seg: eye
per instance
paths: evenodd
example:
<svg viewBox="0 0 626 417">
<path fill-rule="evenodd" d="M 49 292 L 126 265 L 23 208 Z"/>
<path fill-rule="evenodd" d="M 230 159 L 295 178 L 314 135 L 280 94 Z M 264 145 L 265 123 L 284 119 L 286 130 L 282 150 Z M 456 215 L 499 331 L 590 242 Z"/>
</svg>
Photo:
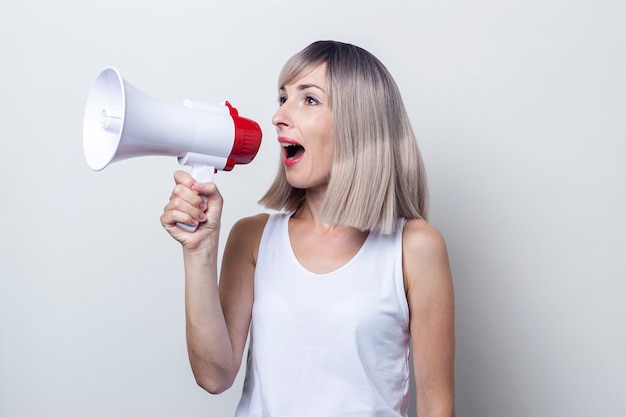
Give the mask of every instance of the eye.
<svg viewBox="0 0 626 417">
<path fill-rule="evenodd" d="M 279 96 L 277 101 L 278 101 L 279 106 L 281 106 L 286 102 L 287 98 L 287 97 L 283 95 L 284 96 Z"/>
<path fill-rule="evenodd" d="M 311 96 L 306 96 L 306 104 L 314 106 L 320 104 L 320 102 L 315 98 Z"/>
</svg>

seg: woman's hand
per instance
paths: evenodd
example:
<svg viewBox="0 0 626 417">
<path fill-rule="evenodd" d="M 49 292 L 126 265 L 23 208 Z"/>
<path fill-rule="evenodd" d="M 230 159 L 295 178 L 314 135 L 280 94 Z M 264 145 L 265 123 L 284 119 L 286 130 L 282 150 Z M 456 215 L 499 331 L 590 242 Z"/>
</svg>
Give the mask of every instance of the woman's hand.
<svg viewBox="0 0 626 417">
<path fill-rule="evenodd" d="M 214 183 L 199 183 L 186 171 L 179 170 L 174 173 L 175 186 L 168 203 L 165 207 L 160 219 L 163 226 L 173 238 L 180 242 L 186 250 L 196 250 L 211 239 L 217 242 L 219 235 L 223 202 L 221 194 Z M 192 226 L 198 225 L 196 232 L 188 232 L 177 226 L 177 223 L 183 223 Z M 206 197 L 206 202 L 202 197 Z"/>
</svg>

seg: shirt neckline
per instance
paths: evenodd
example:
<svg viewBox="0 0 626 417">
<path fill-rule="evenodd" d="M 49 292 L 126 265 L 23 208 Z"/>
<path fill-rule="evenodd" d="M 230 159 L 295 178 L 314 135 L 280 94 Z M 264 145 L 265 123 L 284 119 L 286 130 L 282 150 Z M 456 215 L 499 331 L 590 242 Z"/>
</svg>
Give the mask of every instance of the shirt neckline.
<svg viewBox="0 0 626 417">
<path fill-rule="evenodd" d="M 322 278 L 331 276 L 340 272 L 348 268 L 358 260 L 369 245 L 375 232 L 369 232 L 365 240 L 355 255 L 344 264 L 336 269 L 332 271 L 324 273 L 316 273 L 303 266 L 295 254 L 289 233 L 289 220 L 293 213 L 290 213 L 283 218 L 282 231 L 283 236 L 286 240 L 288 248 L 289 256 L 297 267 L 309 275 Z"/>
</svg>

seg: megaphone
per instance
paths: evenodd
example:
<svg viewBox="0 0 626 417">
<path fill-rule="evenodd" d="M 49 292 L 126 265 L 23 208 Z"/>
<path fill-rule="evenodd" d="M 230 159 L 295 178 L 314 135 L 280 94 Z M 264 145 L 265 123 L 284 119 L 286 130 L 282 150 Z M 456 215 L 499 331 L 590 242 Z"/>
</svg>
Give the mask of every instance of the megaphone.
<svg viewBox="0 0 626 417">
<path fill-rule="evenodd" d="M 223 104 L 210 104 L 188 100 L 180 104 L 169 103 L 146 94 L 125 81 L 118 70 L 112 66 L 101 71 L 91 87 L 86 105 L 83 124 L 83 147 L 85 157 L 90 168 L 96 171 L 102 170 L 111 163 L 129 158 L 152 155 L 175 156 L 181 165 L 191 166 L 194 179 L 201 182 L 212 181 L 215 170 L 231 171 L 236 164 L 246 164 L 252 161 L 258 152 L 261 143 L 262 133 L 258 124 L 250 119 L 240 117 L 237 110 L 227 102 Z M 177 224 L 189 231 L 194 231 L 195 227 Z"/>
</svg>

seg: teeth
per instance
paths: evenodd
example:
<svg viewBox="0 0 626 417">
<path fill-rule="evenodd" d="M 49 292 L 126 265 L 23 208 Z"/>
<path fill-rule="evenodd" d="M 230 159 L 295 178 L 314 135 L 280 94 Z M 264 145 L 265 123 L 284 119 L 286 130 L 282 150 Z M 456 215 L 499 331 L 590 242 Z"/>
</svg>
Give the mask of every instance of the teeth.
<svg viewBox="0 0 626 417">
<path fill-rule="evenodd" d="M 295 157 L 298 153 L 299 152 L 304 150 L 304 149 L 301 145 L 293 143 L 284 142 L 280 144 L 285 150 L 285 155 L 287 159 L 291 159 Z"/>
</svg>

